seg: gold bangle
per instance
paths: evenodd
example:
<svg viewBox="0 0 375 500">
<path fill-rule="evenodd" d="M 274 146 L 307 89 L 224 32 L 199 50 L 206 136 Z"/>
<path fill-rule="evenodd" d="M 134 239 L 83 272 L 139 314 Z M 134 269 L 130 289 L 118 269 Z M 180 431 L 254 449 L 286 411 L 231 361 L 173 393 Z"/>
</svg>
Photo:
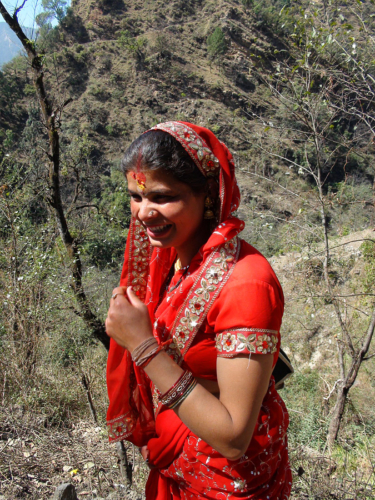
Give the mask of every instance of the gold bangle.
<svg viewBox="0 0 375 500">
<path fill-rule="evenodd" d="M 186 399 L 196 386 L 197 384 L 197 380 L 194 378 L 193 378 L 190 384 L 182 395 L 173 403 L 169 406 L 170 409 L 174 409 L 175 408 L 179 405 Z"/>
<path fill-rule="evenodd" d="M 190 371 L 185 371 L 177 381 L 165 394 L 161 396 L 160 400 L 163 405 L 169 408 L 173 408 L 180 404 L 190 393 L 193 389 L 196 386 L 197 382 Z"/>
</svg>

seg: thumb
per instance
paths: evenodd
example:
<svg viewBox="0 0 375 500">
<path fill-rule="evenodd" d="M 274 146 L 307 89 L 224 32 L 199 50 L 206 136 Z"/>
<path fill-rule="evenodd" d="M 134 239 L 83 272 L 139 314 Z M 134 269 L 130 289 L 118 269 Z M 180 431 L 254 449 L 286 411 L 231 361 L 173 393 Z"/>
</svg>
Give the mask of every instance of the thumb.
<svg viewBox="0 0 375 500">
<path fill-rule="evenodd" d="M 126 293 L 130 303 L 133 306 L 137 306 L 141 304 L 143 305 L 143 303 L 138 297 L 131 286 L 130 286 L 126 288 Z"/>
</svg>

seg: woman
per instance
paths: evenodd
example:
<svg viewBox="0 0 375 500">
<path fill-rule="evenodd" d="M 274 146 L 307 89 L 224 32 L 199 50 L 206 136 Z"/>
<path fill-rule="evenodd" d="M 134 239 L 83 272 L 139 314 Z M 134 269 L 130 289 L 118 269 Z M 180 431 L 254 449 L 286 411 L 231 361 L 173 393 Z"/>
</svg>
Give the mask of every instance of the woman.
<svg viewBox="0 0 375 500">
<path fill-rule="evenodd" d="M 271 374 L 279 353 L 283 297 L 280 285 L 271 267 L 262 255 L 238 237 L 245 224 L 232 214 L 238 208 L 240 197 L 234 173 L 233 159 L 227 148 L 208 129 L 183 122 L 166 122 L 158 125 L 135 141 L 124 156 L 123 167 L 128 181 L 132 216 L 120 285 L 113 293 L 106 323 L 107 332 L 111 339 L 107 376 L 110 404 L 107 417 L 110 441 L 127 439 L 140 447 L 151 469 L 146 488 L 146 500 L 183 499 L 288 499 L 291 487 L 291 475 L 288 458 L 286 432 L 289 420 L 284 404 L 277 392 Z"/>
</svg>

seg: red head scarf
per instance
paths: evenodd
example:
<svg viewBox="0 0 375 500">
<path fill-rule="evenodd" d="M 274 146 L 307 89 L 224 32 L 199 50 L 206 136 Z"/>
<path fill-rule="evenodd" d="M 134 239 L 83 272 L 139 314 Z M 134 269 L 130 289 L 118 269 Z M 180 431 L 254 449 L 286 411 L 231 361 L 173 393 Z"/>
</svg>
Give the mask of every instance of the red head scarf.
<svg viewBox="0 0 375 500">
<path fill-rule="evenodd" d="M 152 130 L 162 130 L 173 136 L 184 147 L 204 176 L 219 179 L 219 217 L 218 224 L 202 251 L 204 263 L 210 255 L 234 238 L 244 228 L 244 223 L 231 214 L 239 207 L 240 195 L 235 177 L 233 158 L 227 147 L 208 129 L 185 122 L 167 122 L 156 125 Z M 154 432 L 154 414 L 149 380 L 143 370 L 134 366 L 129 352 L 118 345 L 111 339 L 107 368 L 107 384 L 110 403 L 107 415 L 107 421 L 109 429 L 109 439 L 113 441 L 126 439 L 139 446 L 145 445 Z M 142 225 L 132 217 L 127 240 L 124 263 L 119 286 L 132 286 L 137 295 L 147 304 L 152 322 L 154 318 L 155 309 L 159 301 L 162 285 L 176 257 L 174 248 L 165 249 L 153 248 Z M 187 279 L 183 282 L 180 300 L 185 298 L 194 282 Z M 159 332 L 155 329 L 154 336 L 159 339 Z"/>
</svg>

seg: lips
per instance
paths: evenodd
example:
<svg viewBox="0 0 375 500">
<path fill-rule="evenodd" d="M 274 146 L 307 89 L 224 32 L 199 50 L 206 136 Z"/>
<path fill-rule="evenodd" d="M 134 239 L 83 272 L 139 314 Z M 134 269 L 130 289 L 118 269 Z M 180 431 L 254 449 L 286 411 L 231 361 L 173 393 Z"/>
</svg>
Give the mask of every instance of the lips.
<svg viewBox="0 0 375 500">
<path fill-rule="evenodd" d="M 171 224 L 166 224 L 162 225 L 156 226 L 149 227 L 151 226 L 146 226 L 147 234 L 151 237 L 157 237 L 164 236 L 169 230 L 172 226 Z"/>
</svg>

